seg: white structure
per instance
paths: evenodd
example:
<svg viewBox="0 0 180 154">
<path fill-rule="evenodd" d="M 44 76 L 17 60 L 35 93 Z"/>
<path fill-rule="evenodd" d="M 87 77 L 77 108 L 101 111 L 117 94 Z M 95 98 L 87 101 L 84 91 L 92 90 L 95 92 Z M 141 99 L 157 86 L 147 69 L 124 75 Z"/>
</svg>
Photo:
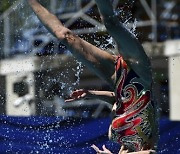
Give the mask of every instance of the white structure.
<svg viewBox="0 0 180 154">
<path fill-rule="evenodd" d="M 30 83 L 34 81 L 34 77 L 32 72 L 20 72 L 18 73 L 17 73 L 6 75 L 6 101 L 5 106 L 6 114 L 12 116 L 27 116 L 34 115 L 35 113 L 35 105 L 33 102 L 35 89 L 34 91 L 34 84 Z M 20 97 L 14 92 L 13 87 L 14 83 L 15 83 L 20 80 L 18 79 L 24 78 L 22 77 L 27 77 L 26 82 L 29 83 L 28 90 L 29 92 L 28 97 L 26 95 L 22 97 Z M 25 98 L 26 96 L 27 98 Z"/>
<path fill-rule="evenodd" d="M 170 100 L 170 118 L 171 120 L 175 120 L 180 121 L 180 86 L 180 40 L 176 40 L 174 41 L 167 41 L 165 44 L 165 55 L 169 57 L 169 92 Z"/>
<path fill-rule="evenodd" d="M 5 99 L 5 111 L 7 115 L 14 116 L 25 116 L 36 115 L 37 109 L 37 105 L 35 100 L 35 96 L 36 88 L 39 88 L 38 87 L 35 82 L 36 75 L 35 74 L 36 72 L 45 70 L 50 69 L 55 69 L 64 67 L 68 60 L 72 61 L 72 57 L 64 56 L 60 55 L 62 56 L 47 57 L 41 58 L 43 57 L 24 57 L 24 56 L 17 58 L 11 59 L 7 59 L 0 61 L 0 76 L 4 76 L 5 78 L 5 82 L 3 83 L 4 87 L 5 98 L 1 98 L 1 99 Z M 18 82 L 23 82 L 27 83 L 28 91 L 27 95 L 22 96 L 18 96 L 18 95 L 14 90 L 14 84 Z M 22 91 L 24 90 L 23 88 Z"/>
</svg>

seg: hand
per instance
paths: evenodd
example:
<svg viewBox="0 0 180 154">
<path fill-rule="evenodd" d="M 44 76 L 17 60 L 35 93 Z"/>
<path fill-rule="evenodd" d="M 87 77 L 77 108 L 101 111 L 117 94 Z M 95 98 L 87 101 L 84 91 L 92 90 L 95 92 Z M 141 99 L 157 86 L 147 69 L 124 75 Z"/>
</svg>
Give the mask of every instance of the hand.
<svg viewBox="0 0 180 154">
<path fill-rule="evenodd" d="M 128 153 L 128 150 L 124 150 L 124 146 L 121 146 L 121 148 L 118 154 L 155 154 L 157 153 L 153 150 L 143 150 L 143 149 L 140 151 L 136 152 L 132 152 Z"/>
<path fill-rule="evenodd" d="M 90 146 L 98 153 L 96 154 L 112 154 L 111 151 L 108 150 L 105 146 L 105 145 L 102 146 L 103 150 L 101 150 L 95 145 Z"/>
<path fill-rule="evenodd" d="M 86 90 L 81 89 L 79 90 L 73 91 L 71 95 L 70 94 L 71 99 L 64 100 L 66 101 L 64 102 L 69 102 L 81 99 L 86 97 L 88 93 L 88 91 Z"/>
</svg>

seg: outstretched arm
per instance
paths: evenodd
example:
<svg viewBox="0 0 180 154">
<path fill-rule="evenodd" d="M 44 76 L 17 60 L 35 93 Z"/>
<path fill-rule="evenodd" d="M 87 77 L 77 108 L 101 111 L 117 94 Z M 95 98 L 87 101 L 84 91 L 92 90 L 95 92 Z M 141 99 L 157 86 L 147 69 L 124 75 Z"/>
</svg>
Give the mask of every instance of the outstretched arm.
<svg viewBox="0 0 180 154">
<path fill-rule="evenodd" d="M 75 101 L 75 100 L 82 99 L 99 99 L 104 101 L 113 105 L 115 102 L 115 96 L 114 92 L 108 91 L 101 91 L 91 90 L 87 90 L 79 89 L 81 90 L 77 90 L 73 92 L 72 93 L 70 97 L 72 98 L 64 101 L 68 102 Z"/>
<path fill-rule="evenodd" d="M 151 73 L 151 68 L 149 59 L 145 53 L 143 48 L 136 38 L 125 28 L 114 13 L 112 5 L 110 0 L 95 0 L 103 19 L 105 25 L 109 34 L 113 37 L 117 44 L 120 49 L 119 48 L 119 53 L 122 55 L 123 59 L 127 62 L 128 66 L 134 70 L 140 77 L 143 80 L 144 84 L 150 85 L 152 80 Z"/>
<path fill-rule="evenodd" d="M 70 30 L 63 25 L 56 16 L 51 13 L 45 8 L 36 0 L 28 0 L 28 2 L 31 7 L 35 13 L 44 25 L 49 29 L 51 33 L 59 39 L 63 44 L 67 46 L 74 56 L 84 63 L 87 67 L 93 71 L 100 77 L 104 79 L 112 86 L 113 86 L 113 82 L 112 77 L 114 73 L 114 66 L 115 58 L 110 54 L 102 50 L 83 40 L 77 36 Z M 108 69 L 110 71 L 107 71 L 107 67 Z"/>
</svg>

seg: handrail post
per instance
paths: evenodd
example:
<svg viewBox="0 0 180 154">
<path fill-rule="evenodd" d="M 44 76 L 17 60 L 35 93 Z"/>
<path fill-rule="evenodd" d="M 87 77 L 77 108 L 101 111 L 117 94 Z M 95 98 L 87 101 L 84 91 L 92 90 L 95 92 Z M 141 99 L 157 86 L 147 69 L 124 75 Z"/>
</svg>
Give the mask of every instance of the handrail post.
<svg viewBox="0 0 180 154">
<path fill-rule="evenodd" d="M 10 52 L 10 22 L 9 17 L 5 17 L 7 18 L 4 18 L 4 56 L 5 58 L 8 57 L 8 56 Z"/>
<path fill-rule="evenodd" d="M 51 0 L 50 3 L 50 9 L 52 13 L 55 13 L 57 4 L 57 1 L 55 0 Z"/>
<path fill-rule="evenodd" d="M 151 0 L 152 9 L 153 13 L 152 20 L 153 20 L 152 31 L 154 37 L 153 38 L 153 42 L 156 43 L 157 41 L 157 7 L 156 0 Z"/>
</svg>

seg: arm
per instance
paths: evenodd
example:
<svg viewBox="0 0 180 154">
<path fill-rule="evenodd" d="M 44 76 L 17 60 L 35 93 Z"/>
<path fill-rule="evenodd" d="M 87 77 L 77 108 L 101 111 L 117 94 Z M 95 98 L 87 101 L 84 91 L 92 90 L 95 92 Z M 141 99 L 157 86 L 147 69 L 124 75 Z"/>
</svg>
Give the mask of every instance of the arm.
<svg viewBox="0 0 180 154">
<path fill-rule="evenodd" d="M 111 0 L 96 0 L 97 5 L 101 14 L 103 18 L 104 23 L 110 35 L 113 37 L 117 44 L 120 49 L 119 52 L 127 63 L 129 67 L 133 69 L 140 77 L 143 81 L 143 83 L 147 85 L 148 86 L 150 86 L 152 81 L 151 72 L 151 67 L 149 59 L 145 53 L 143 48 L 136 38 L 127 30 L 119 20 L 115 14 L 114 14 L 111 2 L 109 1 Z"/>
<path fill-rule="evenodd" d="M 83 40 L 74 34 L 73 33 L 72 31 L 65 27 L 63 25 L 56 16 L 51 13 L 45 8 L 36 0 L 28 0 L 28 2 L 31 7 L 35 13 L 44 25 L 49 29 L 51 33 L 55 36 L 65 45 L 66 45 L 75 57 L 82 62 L 97 75 L 105 80 L 112 86 L 113 86 L 113 82 L 112 77 L 114 73 L 114 63 L 115 61 L 114 57 L 110 54 L 102 50 Z M 108 72 L 106 68 L 110 68 Z"/>
<path fill-rule="evenodd" d="M 66 100 L 66 102 L 68 102 L 80 99 L 99 99 L 111 104 L 114 104 L 115 102 L 115 96 L 114 92 L 108 91 L 101 91 L 89 90 L 85 90 L 82 89 L 74 91 L 71 95 L 71 99 Z"/>
<path fill-rule="evenodd" d="M 45 8 L 36 0 L 28 0 L 29 5 L 30 5 L 34 12 L 44 25 L 54 36 L 59 37 L 60 41 L 61 40 L 63 39 L 63 34 L 67 33 L 68 29 L 63 26 L 63 25 L 57 18 L 54 14 L 52 14 Z"/>
</svg>

